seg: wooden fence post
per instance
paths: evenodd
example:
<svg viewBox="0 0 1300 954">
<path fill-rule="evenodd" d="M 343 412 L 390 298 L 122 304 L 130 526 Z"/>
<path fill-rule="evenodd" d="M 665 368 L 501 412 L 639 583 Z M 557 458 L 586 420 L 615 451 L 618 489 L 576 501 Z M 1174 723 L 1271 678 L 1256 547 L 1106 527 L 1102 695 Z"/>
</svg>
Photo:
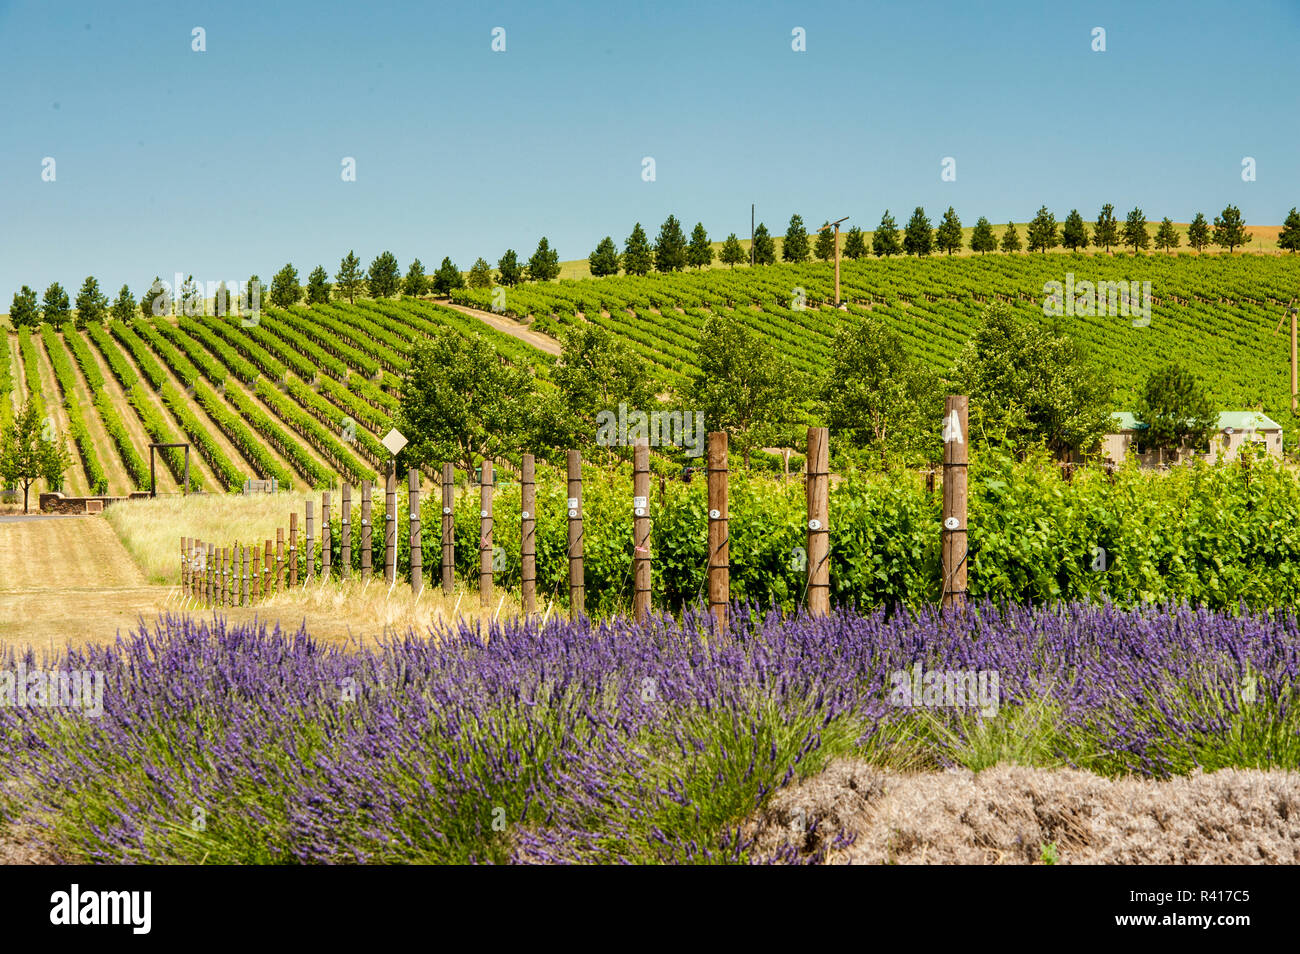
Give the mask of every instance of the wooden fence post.
<svg viewBox="0 0 1300 954">
<path fill-rule="evenodd" d="M 408 471 L 408 508 L 410 524 L 409 529 L 409 575 L 412 592 L 418 595 L 423 588 L 422 569 L 422 549 L 420 499 L 420 476 L 418 468 L 412 467 Z"/>
<path fill-rule="evenodd" d="M 521 602 L 524 616 L 528 617 L 536 613 L 536 541 L 535 534 L 536 514 L 535 458 L 533 454 L 527 453 L 522 455 L 521 474 Z"/>
<path fill-rule="evenodd" d="M 260 573 L 259 560 L 259 548 L 254 544 L 251 548 L 251 600 L 253 604 L 259 603 L 261 599 L 261 585 L 262 581 Z"/>
<path fill-rule="evenodd" d="M 188 562 L 189 558 L 188 549 L 188 538 L 181 536 L 181 563 L 180 586 L 183 593 L 188 583 Z"/>
<path fill-rule="evenodd" d="M 633 446 L 633 545 L 633 603 L 634 619 L 641 624 L 649 618 L 652 578 L 652 571 L 650 547 L 651 525 L 648 503 L 650 479 L 649 468 L 649 445 L 647 440 L 638 440 Z"/>
<path fill-rule="evenodd" d="M 967 595 L 967 526 L 968 396 L 950 395 L 946 400 L 943 430 L 944 456 L 942 517 L 943 527 L 941 532 L 943 577 L 942 608 L 964 606 Z"/>
<path fill-rule="evenodd" d="M 582 484 L 581 455 L 579 450 L 569 450 L 567 454 L 567 503 L 570 618 L 575 619 L 585 612 L 584 548 L 582 517 Z"/>
<path fill-rule="evenodd" d="M 263 569 L 264 574 L 262 595 L 264 599 L 269 598 L 273 592 L 272 581 L 273 583 L 273 554 L 272 541 L 268 538 L 265 542 Z"/>
<path fill-rule="evenodd" d="M 826 616 L 830 611 L 829 517 L 828 486 L 829 467 L 828 429 L 824 427 L 813 427 L 808 429 L 805 469 L 807 509 L 807 611 L 814 616 Z"/>
<path fill-rule="evenodd" d="M 390 458 L 385 481 L 385 525 L 384 534 L 385 556 L 385 581 L 391 585 L 395 582 L 396 550 L 396 481 L 395 458 Z"/>
<path fill-rule="evenodd" d="M 330 511 L 331 507 L 331 495 L 329 491 L 322 491 L 322 524 L 321 529 L 322 551 L 322 582 L 328 582 L 330 577 L 332 554 L 332 532 Z"/>
<path fill-rule="evenodd" d="M 229 604 L 230 580 L 230 547 L 223 547 L 221 550 L 221 574 L 220 605 L 224 607 Z"/>
<path fill-rule="evenodd" d="M 362 490 L 361 573 L 363 581 L 368 581 L 372 568 L 372 528 L 371 524 L 372 508 L 372 482 L 367 480 L 362 482 Z"/>
<path fill-rule="evenodd" d="M 241 606 L 249 606 L 249 549 L 247 545 L 240 546 L 241 562 Z"/>
<path fill-rule="evenodd" d="M 441 574 L 441 580 L 444 594 L 450 595 L 454 587 L 454 469 L 452 463 L 443 464 L 442 473 Z"/>
<path fill-rule="evenodd" d="M 289 570 L 289 588 L 296 588 L 298 576 L 298 513 L 294 510 L 290 513 L 289 530 L 289 554 L 288 558 Z"/>
<path fill-rule="evenodd" d="M 276 532 L 275 585 L 275 592 L 278 594 L 283 592 L 284 588 L 285 571 L 284 562 L 284 528 L 277 528 Z"/>
<path fill-rule="evenodd" d="M 728 438 L 725 431 L 708 433 L 707 485 L 708 509 L 708 597 L 710 610 L 720 631 L 726 629 L 729 609 L 728 459 Z"/>
<path fill-rule="evenodd" d="M 493 591 L 493 461 L 485 458 L 481 464 L 480 497 L 481 504 L 480 519 L 480 564 L 479 583 L 481 612 L 485 613 L 489 610 Z"/>
<path fill-rule="evenodd" d="M 340 579 L 345 580 L 350 576 L 352 564 L 351 501 L 351 485 L 345 482 L 342 486 L 341 519 L 341 540 Z"/>
<path fill-rule="evenodd" d="M 305 581 L 310 581 L 314 574 L 315 553 L 314 548 L 314 519 L 313 504 L 312 500 L 305 500 L 305 540 L 304 547 L 305 551 L 304 574 Z"/>
<path fill-rule="evenodd" d="M 204 592 L 206 605 L 211 606 L 214 602 L 214 584 L 216 573 L 215 559 L 216 555 L 215 545 L 209 543 L 207 547 L 207 557 L 204 581 Z"/>
</svg>

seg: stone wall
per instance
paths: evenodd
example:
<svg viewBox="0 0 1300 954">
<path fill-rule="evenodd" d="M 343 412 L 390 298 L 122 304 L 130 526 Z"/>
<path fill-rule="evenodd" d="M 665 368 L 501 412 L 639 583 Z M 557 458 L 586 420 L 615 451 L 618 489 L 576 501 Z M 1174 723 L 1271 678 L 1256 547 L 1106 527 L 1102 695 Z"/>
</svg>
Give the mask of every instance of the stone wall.
<svg viewBox="0 0 1300 954">
<path fill-rule="evenodd" d="M 70 514 L 81 514 L 99 512 L 108 505 L 122 500 L 148 498 L 150 494 L 146 491 L 131 492 L 128 498 L 107 496 L 67 497 L 60 492 L 44 492 L 39 495 L 39 510 L 43 513 Z"/>
</svg>

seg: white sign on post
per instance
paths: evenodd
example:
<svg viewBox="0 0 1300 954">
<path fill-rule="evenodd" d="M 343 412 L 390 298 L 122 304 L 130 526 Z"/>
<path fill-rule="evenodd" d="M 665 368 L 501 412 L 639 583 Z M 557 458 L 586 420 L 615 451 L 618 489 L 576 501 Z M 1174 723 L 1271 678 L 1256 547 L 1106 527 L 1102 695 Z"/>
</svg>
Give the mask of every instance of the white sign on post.
<svg viewBox="0 0 1300 954">
<path fill-rule="evenodd" d="M 382 438 L 381 443 L 395 457 L 409 442 L 396 428 L 392 429 Z"/>
</svg>

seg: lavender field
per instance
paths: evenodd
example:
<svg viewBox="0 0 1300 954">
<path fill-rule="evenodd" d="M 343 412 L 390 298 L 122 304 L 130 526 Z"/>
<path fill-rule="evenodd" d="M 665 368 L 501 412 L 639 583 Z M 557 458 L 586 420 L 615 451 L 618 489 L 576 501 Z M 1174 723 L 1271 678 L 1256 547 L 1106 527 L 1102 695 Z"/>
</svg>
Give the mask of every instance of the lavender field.
<svg viewBox="0 0 1300 954">
<path fill-rule="evenodd" d="M 306 633 L 227 625 L 219 618 L 171 617 L 106 647 L 67 652 L 54 660 L 8 655 L 0 668 L 102 672 L 102 711 L 35 705 L 0 707 L 0 834 L 35 845 L 49 860 L 188 863 L 577 862 L 735 863 L 796 860 L 789 852 L 760 848 L 745 824 L 774 794 L 844 756 L 903 771 L 1006 764 L 1079 768 L 1104 776 L 1169 778 L 1204 768 L 1300 768 L 1300 718 L 1297 714 L 1298 625 L 1290 613 L 1228 615 L 1171 606 L 1130 609 L 1078 604 L 1028 609 L 978 605 L 956 613 L 842 613 L 819 619 L 737 607 L 730 632 L 715 635 L 707 618 L 690 615 L 638 627 L 624 620 L 502 624 L 481 632 L 467 627 L 389 642 L 377 652 L 327 648 Z M 975 706 L 899 704 L 897 673 L 980 672 L 996 693 Z"/>
</svg>

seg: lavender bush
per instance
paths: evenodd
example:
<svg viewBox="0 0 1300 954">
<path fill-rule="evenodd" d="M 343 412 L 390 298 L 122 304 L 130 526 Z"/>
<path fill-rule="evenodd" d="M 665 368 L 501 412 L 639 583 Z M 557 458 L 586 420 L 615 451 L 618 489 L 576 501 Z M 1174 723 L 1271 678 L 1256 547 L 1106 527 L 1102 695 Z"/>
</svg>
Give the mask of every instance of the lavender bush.
<svg viewBox="0 0 1300 954">
<path fill-rule="evenodd" d="M 0 706 L 0 755 L 7 784 L 0 793 L 4 824 L 38 836 L 61 858 L 109 862 L 752 862 L 740 824 L 771 792 L 846 752 L 901 767 L 981 766 L 1007 760 L 1157 776 L 1228 766 L 1296 768 L 1300 761 L 1296 689 L 1300 645 L 1295 617 L 1146 606 L 1130 610 L 1083 604 L 1033 609 L 974 606 L 961 613 L 842 613 L 820 620 L 737 606 L 732 630 L 718 636 L 694 613 L 637 628 L 625 620 L 502 624 L 481 632 L 467 627 L 390 641 L 375 651 L 347 651 L 263 626 L 173 616 L 106 647 L 67 652 L 45 666 L 106 673 L 104 712 L 98 720 L 71 709 Z M 891 674 L 919 663 L 927 670 L 972 670 L 998 673 L 998 712 L 900 707 L 889 699 Z M 11 650 L 0 670 L 19 665 Z"/>
</svg>

